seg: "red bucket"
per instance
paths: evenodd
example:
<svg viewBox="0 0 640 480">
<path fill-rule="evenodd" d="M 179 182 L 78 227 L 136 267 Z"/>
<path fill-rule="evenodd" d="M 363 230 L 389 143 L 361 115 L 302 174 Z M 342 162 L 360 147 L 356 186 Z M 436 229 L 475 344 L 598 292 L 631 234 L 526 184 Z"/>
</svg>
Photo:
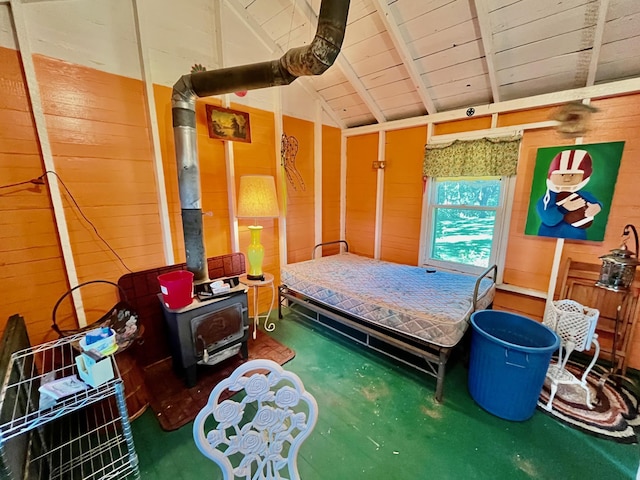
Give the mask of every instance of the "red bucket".
<svg viewBox="0 0 640 480">
<path fill-rule="evenodd" d="M 161 291 L 165 305 L 171 309 L 177 309 L 185 307 L 191 304 L 193 296 L 193 273 L 188 271 L 180 270 L 159 275 L 157 278 L 160 284 Z"/>
</svg>

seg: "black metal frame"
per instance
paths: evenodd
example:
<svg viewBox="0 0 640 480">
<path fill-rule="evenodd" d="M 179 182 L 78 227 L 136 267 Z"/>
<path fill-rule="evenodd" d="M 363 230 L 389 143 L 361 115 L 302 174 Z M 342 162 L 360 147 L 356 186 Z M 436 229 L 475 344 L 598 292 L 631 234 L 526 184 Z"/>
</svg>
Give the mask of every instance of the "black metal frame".
<svg viewBox="0 0 640 480">
<path fill-rule="evenodd" d="M 301 293 L 291 289 L 287 285 L 283 284 L 278 287 L 278 316 L 282 319 L 282 307 L 292 305 L 285 305 L 285 301 L 302 306 L 302 313 L 305 317 L 318 323 L 357 342 L 391 357 L 428 374 L 436 379 L 435 401 L 442 402 L 443 385 L 446 369 L 446 365 L 453 347 L 444 347 L 394 331 L 357 316 L 340 311 L 322 303 Z M 485 278 L 491 278 L 495 282 L 497 275 L 497 266 L 493 265 L 480 274 L 476 281 L 473 300 L 473 310 L 476 310 L 480 282 Z M 397 348 L 414 356 L 421 358 L 426 362 L 426 366 L 417 365 L 388 351 L 375 341 Z M 328 242 L 317 245 L 313 250 L 319 246 L 338 242 Z M 346 328 L 341 328 L 331 322 L 333 321 Z M 493 271 L 493 278 L 489 275 Z"/>
</svg>

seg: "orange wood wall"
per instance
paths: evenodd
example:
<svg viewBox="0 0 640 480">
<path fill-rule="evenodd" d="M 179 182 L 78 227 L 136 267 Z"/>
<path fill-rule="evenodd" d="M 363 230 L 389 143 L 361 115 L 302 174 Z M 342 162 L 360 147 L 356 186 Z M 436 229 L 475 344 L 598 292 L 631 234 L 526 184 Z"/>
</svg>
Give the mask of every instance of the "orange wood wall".
<svg viewBox="0 0 640 480">
<path fill-rule="evenodd" d="M 373 258 L 374 252 L 375 217 L 377 178 L 377 169 L 372 168 L 372 162 L 378 160 L 378 134 L 359 135 L 347 138 L 347 170 L 346 193 L 346 239 L 349 244 L 351 252 Z"/>
<path fill-rule="evenodd" d="M 185 252 L 179 195 L 177 168 L 172 122 L 171 94 L 172 88 L 154 84 L 153 92 L 159 133 L 160 152 L 163 160 L 163 171 L 165 187 L 167 198 L 169 220 L 170 224 L 173 253 L 176 263 L 185 262 Z M 202 221 L 208 221 L 207 216 Z"/>
<path fill-rule="evenodd" d="M 340 129 L 324 125 L 322 131 L 322 242 L 336 241 L 341 239 L 340 232 L 340 214 L 341 178 L 341 133 Z M 329 255 L 337 252 L 339 249 L 333 246 L 323 247 L 323 254 Z"/>
<path fill-rule="evenodd" d="M 497 120 L 497 127 L 502 127 L 530 123 L 547 121 L 549 120 L 553 112 L 557 107 L 541 107 L 520 111 L 500 113 Z"/>
<path fill-rule="evenodd" d="M 272 176 L 276 179 L 275 121 L 273 113 L 244 106 L 231 104 L 231 108 L 250 113 L 251 143 L 233 142 L 235 164 L 236 192 L 239 186 L 239 180 L 242 175 L 259 174 Z M 259 219 L 259 224 L 263 226 L 261 237 L 261 242 L 265 249 L 265 254 L 263 262 L 263 271 L 271 273 L 275 276 L 275 285 L 279 285 L 279 267 L 280 263 L 278 218 L 272 219 Z M 250 240 L 250 233 L 247 227 L 253 224 L 253 220 L 247 219 L 238 220 L 239 225 L 240 251 L 246 253 Z M 259 293 L 259 312 L 267 312 L 271 299 L 270 292 L 263 289 Z M 253 304 L 252 296 L 254 292 L 250 292 L 249 305 Z M 201 129 L 200 120 L 198 120 L 198 129 Z M 250 315 L 254 314 L 251 306 Z"/>
<path fill-rule="evenodd" d="M 34 59 L 53 156 L 61 187 L 64 192 L 65 213 L 79 282 L 100 279 L 115 281 L 125 273 L 163 264 L 164 259 L 153 161 L 143 85 L 141 81 L 107 73 L 55 59 L 37 55 Z M 113 286 L 81 290 L 88 321 L 97 320 L 117 300 L 117 291 Z M 96 227 L 98 236 L 87 219 Z"/>
<path fill-rule="evenodd" d="M 555 239 L 525 235 L 524 230 L 527 214 L 537 151 L 540 146 L 568 145 L 573 143 L 561 138 L 551 129 L 538 130 L 525 132 L 522 143 L 516 178 L 516 186 L 511 220 L 504 275 L 504 282 L 545 292 L 549 282 L 549 274 L 551 270 L 556 242 Z"/>
<path fill-rule="evenodd" d="M 226 163 L 224 140 L 209 138 L 206 115 L 206 104 L 220 105 L 219 99 L 211 98 L 197 99 L 196 110 L 196 124 L 201 181 L 204 239 L 206 255 L 210 257 L 231 252 L 231 218 L 229 212 Z M 233 142 L 234 167 L 237 192 L 240 176 L 255 174 L 276 176 L 275 143 L 275 123 L 273 113 L 241 105 L 231 104 L 230 108 L 249 113 L 250 119 L 251 143 Z M 176 263 L 183 262 L 185 258 L 175 149 L 171 110 L 171 88 L 154 84 L 155 101 L 172 234 Z M 265 249 L 263 270 L 275 275 L 275 284 L 279 284 L 279 232 L 277 219 L 260 219 L 259 224 L 263 226 L 261 242 Z M 238 219 L 239 251 L 245 253 L 250 242 L 248 226 L 254 224 L 252 219 Z M 270 304 L 270 294 L 261 291 L 259 295 L 259 308 L 261 312 L 266 311 Z M 253 300 L 249 298 L 250 314 L 253 315 Z"/>
<path fill-rule="evenodd" d="M 28 184 L 9 188 L 0 189 L 0 280 L 0 289 L 3 298 L 0 304 L 0 332 L 4 331 L 8 317 L 14 314 L 21 314 L 28 324 L 29 335 L 33 343 L 51 337 L 51 312 L 56 299 L 68 288 L 48 187 Z M 0 185 L 14 184 L 39 177 L 45 172 L 20 64 L 19 53 L 12 49 L 0 48 L 0 85 L 4 85 L 0 99 Z M 69 313 L 69 308 L 62 307 L 62 315 Z"/>
<path fill-rule="evenodd" d="M 298 148 L 294 163 L 290 165 L 289 173 L 283 172 L 285 178 L 287 205 L 286 219 L 287 223 L 287 260 L 289 264 L 311 259 L 312 251 L 315 244 L 315 215 L 314 194 L 315 190 L 314 177 L 314 123 L 291 117 L 283 116 L 283 131 L 287 136 L 297 138 Z M 295 171 L 299 173 L 302 181 L 296 176 Z"/>
<path fill-rule="evenodd" d="M 483 117 L 474 117 L 467 119 L 458 120 L 440 123 L 434 125 L 433 132 L 434 135 L 439 135 L 452 134 L 462 132 L 486 129 L 490 128 L 492 119 L 491 116 L 485 116 Z"/>
<path fill-rule="evenodd" d="M 136 271 L 164 264 L 151 143 L 142 82 L 41 56 L 34 58 L 56 170 L 87 217 L 130 269 Z M 55 300 L 68 289 L 48 188 L 28 185 L 0 190 L 2 267 L 0 283 L 5 298 L 0 309 L 0 329 L 4 328 L 7 317 L 17 312 L 25 316 L 33 343 L 51 338 L 50 317 Z M 617 246 L 625 223 L 640 224 L 640 197 L 635 193 L 640 176 L 637 160 L 640 153 L 640 94 L 593 101 L 597 108 L 590 133 L 584 138 L 584 143 L 626 140 L 622 162 L 604 243 L 565 241 L 563 257 L 598 264 L 597 257 Z M 384 211 L 382 229 L 382 257 L 412 264 L 420 245 L 415 208 L 421 183 L 409 178 L 418 174 L 423 148 L 422 128 L 387 133 Z M 549 128 L 524 132 L 505 267 L 505 282 L 546 292 L 556 240 L 522 235 L 537 148 L 571 143 Z M 44 171 L 17 52 L 0 48 L 2 94 L 0 98 L 0 170 L 4 185 L 39 177 Z M 354 252 L 373 257 L 375 210 L 376 172 L 370 163 L 378 158 L 378 134 L 347 138 L 346 238 Z M 205 242 L 208 256 L 227 253 L 231 245 L 223 142 L 208 138 L 203 101 L 197 102 L 198 141 L 203 181 L 203 210 L 214 214 L 205 218 Z M 127 270 L 96 235 L 62 187 L 64 204 L 79 280 L 104 279 L 115 280 Z M 236 182 L 242 174 L 277 174 L 274 113 L 232 105 L 251 114 L 252 144 L 234 143 Z M 184 256 L 170 109 L 170 88 L 158 86 L 154 89 L 176 261 Z M 325 236 L 339 228 L 338 207 L 339 131 L 325 128 L 323 182 Z M 312 214 L 301 215 L 294 210 L 313 196 L 312 154 L 313 132 L 309 122 L 288 118 L 284 127 L 302 140 L 297 163 L 307 186 L 304 199 L 292 194 L 290 199 L 301 202 L 290 211 L 313 226 Z M 543 305 L 541 299 L 500 291 L 495 306 L 541 318 Z M 263 221 L 262 241 L 266 249 L 264 269 L 277 275 L 279 270 L 278 223 L 275 219 Z M 498 125 L 505 126 L 544 120 L 552 109 L 544 108 L 498 115 Z M 437 124 L 435 133 L 451 133 L 487 127 L 487 117 Z M 90 315 L 115 300 L 115 292 L 104 289 L 82 296 Z M 294 258 L 314 243 L 299 235 L 301 226 L 289 224 L 288 248 Z M 250 220 L 240 222 L 240 251 L 246 250 Z M 640 334 L 635 337 L 631 367 L 640 368 Z M 65 322 L 73 321 L 70 304 L 60 310 Z M 270 298 L 261 295 L 260 310 L 265 310 Z M 398 189 L 408 193 L 407 199 L 397 200 Z M 394 171 L 399 156 L 404 168 Z"/>
<path fill-rule="evenodd" d="M 140 81 L 41 56 L 33 56 L 54 161 L 58 174 L 81 209 L 82 215 L 61 183 L 63 202 L 79 282 L 97 279 L 116 281 L 127 270 L 138 271 L 165 264 L 151 142 L 143 85 Z M 10 300 L 3 302 L 0 325 L 2 331 L 8 317 L 16 312 L 25 316 L 34 343 L 56 337 L 50 329 L 52 310 L 56 300 L 69 288 L 56 229 L 48 188 L 29 185 L 0 191 L 4 240 L 0 249 L 4 258 L 0 284 Z M 10 49 L 0 49 L 3 85 L 10 86 L 0 102 L 2 185 L 39 177 L 44 171 L 17 52 Z M 218 100 L 206 99 L 197 102 L 198 143 L 200 163 L 206 252 L 211 256 L 230 252 L 231 241 L 224 145 L 222 141 L 208 138 L 204 104 Z M 171 124 L 170 87 L 153 86 L 171 224 L 175 262 L 184 261 L 184 242 L 182 234 L 173 133 Z M 252 144 L 234 143 L 236 178 L 243 174 L 276 174 L 273 113 L 231 105 L 250 112 L 252 128 Z M 93 321 L 116 301 L 115 286 L 90 286 L 81 289 L 88 322 Z M 263 243 L 266 247 L 265 270 L 279 275 L 279 257 L 277 219 L 263 221 Z M 69 297 L 61 306 L 56 317 L 64 328 L 73 328 L 76 323 Z M 246 250 L 249 240 L 246 224 L 240 221 L 240 250 Z M 105 245 L 82 214 L 86 216 L 122 260 Z M 260 298 L 261 310 L 267 308 L 270 298 Z"/>
<path fill-rule="evenodd" d="M 216 99 L 198 99 L 196 106 L 197 140 L 199 164 L 201 179 L 201 187 L 205 249 L 207 257 L 229 253 L 231 244 L 226 165 L 223 140 L 209 138 L 206 119 L 206 104 L 220 105 Z M 184 238 L 182 228 L 181 209 L 179 195 L 177 167 L 171 109 L 171 88 L 154 84 L 154 98 L 157 117 L 170 223 L 175 263 L 185 262 Z"/>
<path fill-rule="evenodd" d="M 618 246 L 620 234 L 625 223 L 640 223 L 640 197 L 634 193 L 634 186 L 640 182 L 640 170 L 634 160 L 640 151 L 640 95 L 627 95 L 592 102 L 600 111 L 594 115 L 590 131 L 582 143 L 593 143 L 626 140 L 625 148 L 604 242 L 584 242 L 565 240 L 562 263 L 569 257 L 579 261 L 599 263 L 598 256 Z M 382 226 L 381 258 L 402 263 L 416 264 L 420 244 L 419 225 L 421 210 L 421 181 L 412 181 L 421 177 L 422 158 L 426 137 L 424 128 L 387 132 L 386 149 L 387 168 L 385 172 Z M 505 264 L 504 282 L 515 286 L 546 292 L 548 288 L 556 245 L 555 239 L 523 235 L 535 163 L 538 148 L 559 145 L 573 145 L 573 140 L 563 138 L 550 128 L 525 131 L 523 136 Z M 353 252 L 373 256 L 375 210 L 376 171 L 371 168 L 371 162 L 377 158 L 377 134 L 348 137 L 347 150 L 346 235 Z M 524 314 L 541 320 L 544 310 L 544 299 L 505 291 L 498 291 L 494 307 Z M 498 115 L 497 126 L 511 126 L 547 120 L 555 107 L 543 107 L 528 111 L 508 112 Z M 490 126 L 490 116 L 443 123 L 434 126 L 434 134 L 448 134 L 482 129 Z M 636 354 L 631 357 L 630 366 L 640 368 L 640 334 L 636 334 L 634 343 Z M 397 168 L 399 157 L 403 157 L 402 169 Z"/>
<path fill-rule="evenodd" d="M 423 151 L 426 140 L 426 127 L 417 127 L 409 129 L 387 132 L 386 137 L 386 167 L 384 171 L 384 183 L 381 252 L 381 259 L 394 262 L 413 265 L 417 265 L 420 243 L 420 232 L 422 205 L 423 182 L 422 177 Z"/>
<path fill-rule="evenodd" d="M 638 224 L 640 217 L 638 206 L 640 201 L 635 189 L 640 177 L 636 160 L 640 146 L 637 132 L 640 128 L 640 95 L 628 95 L 613 98 L 597 100 L 592 104 L 601 110 L 593 115 L 590 132 L 583 138 L 583 143 L 594 143 L 625 140 L 625 145 L 613 199 L 604 242 L 584 242 L 568 240 L 564 243 L 561 268 L 569 257 L 577 261 L 599 264 L 599 256 L 618 246 L 623 227 L 627 223 Z M 562 139 L 552 128 L 525 132 L 521 151 L 505 269 L 505 282 L 547 292 L 557 240 L 524 235 L 524 231 L 536 152 L 539 147 L 574 144 L 572 140 Z M 495 307 L 523 313 L 538 319 L 542 318 L 544 310 L 544 300 L 506 292 L 497 292 Z M 498 123 L 504 126 L 546 119 L 553 109 L 537 109 L 532 112 L 534 120 L 529 119 L 526 111 L 501 115 Z M 640 369 L 640 334 L 636 334 L 630 365 Z"/>
<path fill-rule="evenodd" d="M 162 264 L 164 256 L 158 218 L 158 205 L 142 82 L 37 55 L 34 62 L 53 159 L 58 176 L 48 175 L 47 182 L 57 182 L 62 193 L 63 204 L 78 281 L 83 282 L 98 279 L 114 281 L 129 270 L 139 270 Z M 6 248 L 3 252 L 23 269 L 18 283 L 15 269 L 3 269 L 3 279 L 7 284 L 4 290 L 12 301 L 3 305 L 1 326 L 12 313 L 21 313 L 27 322 L 32 342 L 39 342 L 56 337 L 49 329 L 54 302 L 70 288 L 61 257 L 61 248 L 56 232 L 48 189 L 42 186 L 39 190 L 13 192 L 5 206 L 9 212 L 2 220 L 10 223 L 5 230 L 18 234 L 11 242 L 3 242 Z M 43 168 L 16 52 L 2 48 L 3 73 L 13 86 L 5 91 L 2 117 L 21 130 L 3 129 L 5 135 L 15 138 L 7 146 L 2 165 L 8 171 L 5 177 L 23 181 L 42 174 Z M 115 303 L 117 296 L 115 286 L 82 287 L 82 298 L 89 323 L 96 319 Z M 66 329 L 75 325 L 71 301 L 68 297 L 57 313 L 56 320 Z"/>
</svg>

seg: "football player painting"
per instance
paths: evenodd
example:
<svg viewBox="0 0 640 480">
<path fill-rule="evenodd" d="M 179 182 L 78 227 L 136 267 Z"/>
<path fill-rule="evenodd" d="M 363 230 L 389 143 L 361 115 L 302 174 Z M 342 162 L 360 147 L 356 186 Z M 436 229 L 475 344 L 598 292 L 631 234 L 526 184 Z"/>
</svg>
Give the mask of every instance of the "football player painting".
<svg viewBox="0 0 640 480">
<path fill-rule="evenodd" d="M 602 209 L 602 204 L 591 194 L 583 190 L 589 181 L 593 173 L 592 160 L 591 155 L 585 150 L 563 150 L 553 158 L 548 170 L 546 182 L 546 191 L 543 197 L 538 200 L 536 207 L 541 223 L 537 234 L 541 236 L 587 240 L 586 229 L 592 225 L 594 218 Z"/>
</svg>

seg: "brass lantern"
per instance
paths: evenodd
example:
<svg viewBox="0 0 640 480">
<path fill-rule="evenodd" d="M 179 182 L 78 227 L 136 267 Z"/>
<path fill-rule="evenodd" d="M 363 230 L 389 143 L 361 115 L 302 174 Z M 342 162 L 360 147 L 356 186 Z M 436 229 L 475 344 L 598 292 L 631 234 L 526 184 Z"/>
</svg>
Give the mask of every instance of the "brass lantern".
<svg viewBox="0 0 640 480">
<path fill-rule="evenodd" d="M 599 278 L 596 284 L 596 286 L 615 291 L 627 291 L 632 283 L 634 279 L 636 267 L 640 264 L 638 260 L 638 237 L 636 229 L 633 225 L 625 225 L 623 232 L 623 241 L 620 248 L 612 250 L 610 253 L 599 257 L 602 261 L 602 265 Z M 635 252 L 629 250 L 626 244 L 631 230 L 633 232 L 635 240 Z"/>
</svg>

